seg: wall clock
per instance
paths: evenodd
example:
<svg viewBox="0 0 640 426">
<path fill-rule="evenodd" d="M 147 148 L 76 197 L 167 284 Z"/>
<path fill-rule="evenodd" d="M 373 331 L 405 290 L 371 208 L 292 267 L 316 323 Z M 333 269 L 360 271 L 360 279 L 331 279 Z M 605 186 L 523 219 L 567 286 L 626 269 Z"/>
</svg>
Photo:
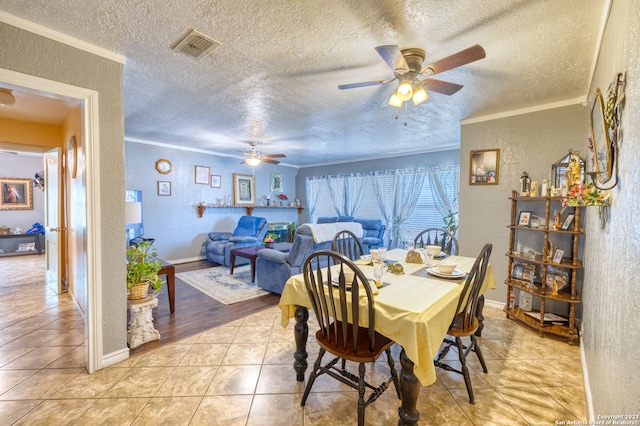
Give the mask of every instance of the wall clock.
<svg viewBox="0 0 640 426">
<path fill-rule="evenodd" d="M 76 141 L 75 136 L 70 136 L 67 146 L 67 169 L 70 177 L 75 179 L 77 171 L 77 145 Z"/>
<path fill-rule="evenodd" d="M 155 163 L 155 167 L 158 172 L 162 174 L 167 174 L 171 173 L 172 169 L 172 163 L 168 160 L 164 159 L 160 159 Z"/>
</svg>

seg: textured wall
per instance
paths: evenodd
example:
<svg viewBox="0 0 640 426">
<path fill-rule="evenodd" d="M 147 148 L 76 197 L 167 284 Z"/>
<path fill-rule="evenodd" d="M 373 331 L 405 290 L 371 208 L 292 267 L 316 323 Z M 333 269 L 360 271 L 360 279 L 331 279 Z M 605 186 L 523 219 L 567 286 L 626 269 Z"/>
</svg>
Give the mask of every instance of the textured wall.
<svg viewBox="0 0 640 426">
<path fill-rule="evenodd" d="M 596 214 L 590 214 L 586 225 L 585 274 L 585 287 L 583 293 L 583 336 L 582 341 L 592 402 L 592 413 L 597 421 L 599 415 L 640 414 L 640 382 L 637 375 L 640 370 L 640 352 L 637 345 L 640 340 L 640 323 L 637 318 L 640 305 L 640 286 L 638 282 L 640 251 L 640 223 L 637 218 L 638 209 L 640 204 L 637 185 L 640 180 L 640 132 L 639 117 L 640 85 L 638 74 L 640 67 L 640 3 L 636 0 L 615 0 L 610 14 L 590 93 L 598 86 L 606 95 L 607 88 L 617 72 L 627 72 L 626 101 L 622 122 L 624 135 L 619 147 L 619 168 L 620 184 L 611 192 L 613 201 L 610 221 L 602 231 Z"/>
<path fill-rule="evenodd" d="M 126 292 L 122 290 L 125 276 L 123 233 L 124 225 L 124 164 L 122 90 L 122 65 L 0 22 L 0 39 L 3 43 L 0 52 L 0 67 L 50 80 L 99 91 L 99 122 L 100 150 L 96 156 L 100 158 L 99 173 L 100 187 L 99 192 L 103 208 L 99 212 L 101 224 L 100 233 L 100 254 L 103 267 L 98 285 L 102 285 L 103 333 L 104 354 L 126 349 Z"/>
<path fill-rule="evenodd" d="M 206 154 L 130 142 L 125 143 L 126 189 L 143 190 L 143 206 L 144 236 L 156 239 L 155 245 L 161 258 L 169 260 L 191 259 L 200 257 L 202 244 L 210 231 L 233 231 L 240 217 L 246 213 L 244 208 L 222 209 L 207 209 L 202 218 L 197 218 L 196 205 L 201 201 L 212 203 L 228 194 L 233 194 L 232 173 L 253 174 L 252 168 L 241 164 L 239 159 L 222 158 Z M 270 193 L 273 200 L 276 194 L 269 192 L 270 172 L 283 173 L 283 189 L 289 200 L 296 200 L 295 179 L 298 169 L 264 163 L 255 169 L 256 195 L 258 199 Z M 267 222 L 299 222 L 300 218 L 295 209 L 264 209 L 256 208 L 251 215 L 267 218 Z M 208 185 L 194 184 L 194 169 L 195 165 L 210 167 L 210 174 L 221 175 L 221 188 L 212 188 Z M 173 172 L 165 176 L 155 171 L 155 162 L 161 158 L 169 159 L 173 165 Z M 157 196 L 157 181 L 170 181 L 172 185 L 172 196 Z"/>
<path fill-rule="evenodd" d="M 44 224 L 44 192 L 36 188 L 33 188 L 33 210 L 0 210 L 0 225 L 5 225 L 11 228 L 21 227 L 23 233 L 27 231 L 35 221 Z M 33 178 L 36 172 L 43 169 L 43 160 L 41 155 L 35 156 L 18 156 L 11 154 L 0 152 L 0 177 L 23 178 Z"/>
<path fill-rule="evenodd" d="M 491 259 L 498 288 L 487 293 L 486 298 L 502 303 L 506 302 L 507 287 L 503 284 L 507 275 L 508 259 L 505 255 L 508 251 L 511 204 L 509 198 L 513 190 L 519 190 L 519 180 L 523 171 L 527 171 L 532 180 L 540 182 L 545 178 L 551 179 L 552 164 L 567 154 L 570 148 L 577 149 L 584 158 L 585 153 L 581 149 L 585 139 L 585 126 L 586 108 L 580 104 L 476 123 L 463 125 L 461 132 L 460 162 L 461 166 L 459 243 L 461 247 L 461 255 L 476 256 L 487 241 L 494 244 Z M 471 150 L 492 149 L 500 149 L 499 178 L 498 185 L 469 185 L 469 159 Z"/>
</svg>

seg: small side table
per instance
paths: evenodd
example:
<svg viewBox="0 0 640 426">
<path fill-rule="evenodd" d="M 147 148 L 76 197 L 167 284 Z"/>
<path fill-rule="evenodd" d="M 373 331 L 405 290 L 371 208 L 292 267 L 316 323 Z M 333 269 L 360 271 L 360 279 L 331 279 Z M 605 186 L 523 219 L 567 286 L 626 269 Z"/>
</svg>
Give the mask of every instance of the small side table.
<svg viewBox="0 0 640 426">
<path fill-rule="evenodd" d="M 168 262 L 161 259 L 157 259 L 161 262 L 162 266 L 158 273 L 158 275 L 166 274 L 166 279 L 168 290 L 168 295 L 170 308 L 170 312 L 172 315 L 175 311 L 175 266 Z"/>
<path fill-rule="evenodd" d="M 152 315 L 152 309 L 158 306 L 158 300 L 155 293 L 143 299 L 135 300 L 128 300 L 127 304 L 130 312 L 130 318 L 127 336 L 127 340 L 130 348 L 133 349 L 145 343 L 160 339 L 160 334 L 154 327 Z"/>
</svg>

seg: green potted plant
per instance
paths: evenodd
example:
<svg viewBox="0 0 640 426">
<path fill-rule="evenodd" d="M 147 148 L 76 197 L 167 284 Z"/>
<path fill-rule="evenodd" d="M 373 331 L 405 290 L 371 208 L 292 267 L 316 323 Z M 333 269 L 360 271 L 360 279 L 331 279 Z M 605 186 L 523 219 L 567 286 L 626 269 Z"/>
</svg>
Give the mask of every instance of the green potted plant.
<svg viewBox="0 0 640 426">
<path fill-rule="evenodd" d="M 150 242 L 146 241 L 134 246 L 127 248 L 127 288 L 129 293 L 128 298 L 130 300 L 142 299 L 146 297 L 148 293 L 149 285 L 156 292 L 160 290 L 163 281 L 158 277 L 158 273 L 162 266 L 161 262 L 156 258 L 157 254 L 153 245 Z"/>
<path fill-rule="evenodd" d="M 263 240 L 266 248 L 273 248 L 276 240 L 280 237 L 278 236 L 280 235 L 272 233 L 268 233 Z"/>
</svg>

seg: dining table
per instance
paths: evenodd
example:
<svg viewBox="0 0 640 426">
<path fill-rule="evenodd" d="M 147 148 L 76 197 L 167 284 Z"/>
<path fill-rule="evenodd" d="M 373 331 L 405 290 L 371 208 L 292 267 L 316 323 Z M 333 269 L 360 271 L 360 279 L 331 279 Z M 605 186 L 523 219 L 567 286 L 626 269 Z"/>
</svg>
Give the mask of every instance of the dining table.
<svg viewBox="0 0 640 426">
<path fill-rule="evenodd" d="M 417 425 L 419 414 L 416 408 L 420 387 L 435 383 L 436 377 L 434 361 L 454 317 L 466 278 L 476 259 L 464 256 L 448 256 L 447 261 L 456 263 L 456 272 L 446 277 L 423 263 L 406 263 L 407 249 L 394 249 L 386 252 L 387 262 L 399 262 L 403 267 L 403 274 L 387 272 L 382 280 L 383 285 L 374 296 L 375 330 L 401 346 L 400 359 L 401 368 L 400 381 L 401 404 L 398 410 L 399 416 L 398 425 Z M 294 369 L 297 381 L 304 381 L 304 375 L 308 365 L 306 347 L 308 336 L 308 321 L 311 304 L 302 273 L 289 278 L 285 284 L 279 303 L 282 327 L 288 327 L 291 318 L 295 318 L 294 333 L 296 348 L 294 355 Z M 482 285 L 481 293 L 496 288 L 494 273 L 489 263 Z M 362 261 L 354 261 L 367 278 L 373 279 L 373 266 Z M 434 260 L 434 267 L 438 265 L 438 259 Z M 481 312 L 476 315 L 482 320 Z"/>
</svg>

